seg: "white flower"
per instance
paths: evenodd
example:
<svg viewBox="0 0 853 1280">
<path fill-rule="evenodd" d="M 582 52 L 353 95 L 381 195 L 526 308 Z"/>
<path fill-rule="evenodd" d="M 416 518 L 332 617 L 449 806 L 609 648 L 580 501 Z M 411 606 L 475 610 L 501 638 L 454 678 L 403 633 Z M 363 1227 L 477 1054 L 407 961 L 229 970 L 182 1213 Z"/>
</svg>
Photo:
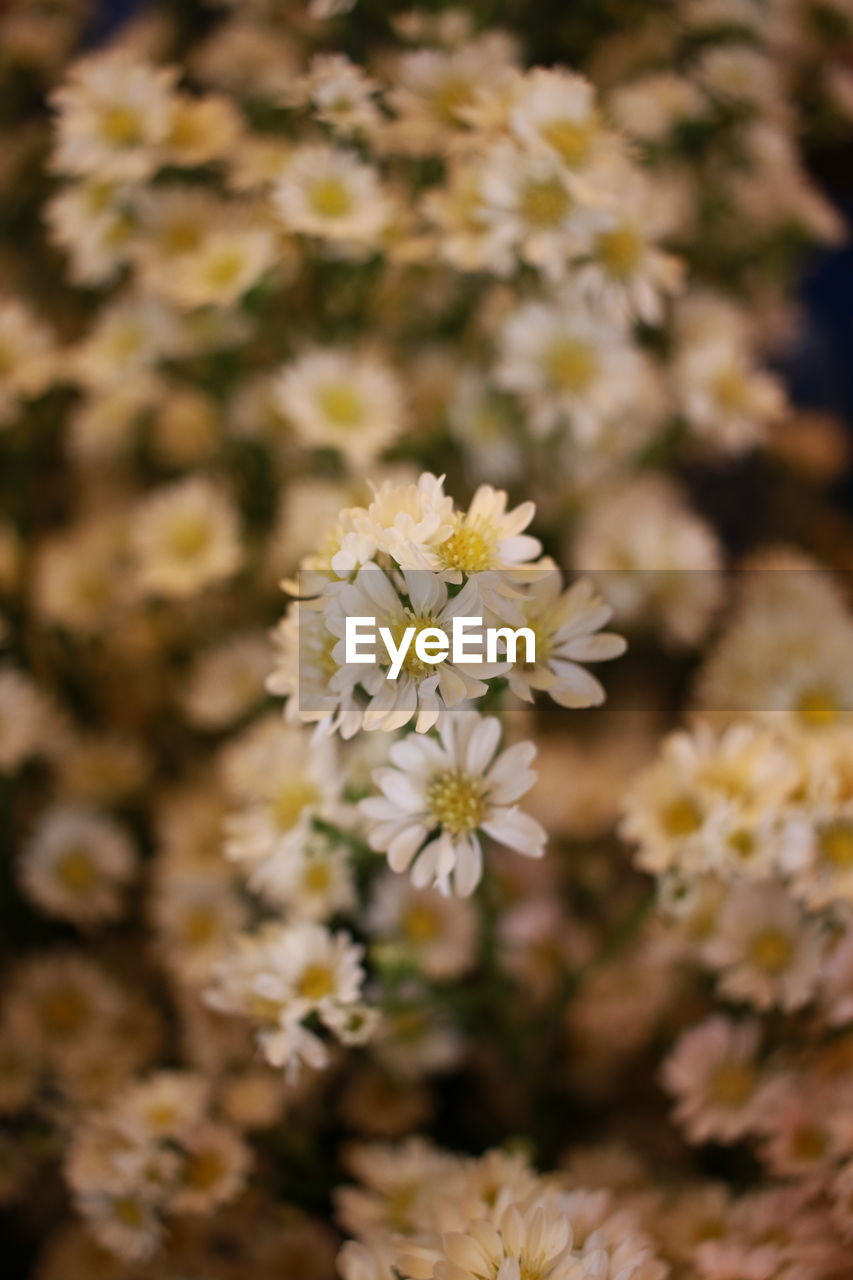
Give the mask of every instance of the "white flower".
<svg viewBox="0 0 853 1280">
<path fill-rule="evenodd" d="M 132 518 L 130 536 L 138 589 L 144 593 L 180 599 L 193 595 L 233 574 L 239 566 L 241 555 L 237 517 L 229 498 L 209 481 L 200 477 L 192 477 L 155 492 L 142 503 Z"/>
<path fill-rule="evenodd" d="M 124 831 L 111 820 L 83 810 L 56 808 L 46 814 L 24 849 L 18 871 L 22 887 L 33 902 L 47 913 L 86 926 L 118 918 L 124 909 L 124 890 L 136 871 L 135 853 Z"/>
<path fill-rule="evenodd" d="M 729 999 L 747 1001 L 761 1010 L 777 1006 L 787 1011 L 799 1008 L 812 997 L 820 975 L 824 957 L 825 943 L 818 929 L 780 883 L 732 886 L 711 938 L 703 949 L 703 956 L 710 965 L 720 971 L 719 988 Z"/>
<path fill-rule="evenodd" d="M 607 660 L 620 656 L 626 649 L 625 641 L 617 635 L 600 632 L 600 628 L 610 619 L 613 609 L 596 595 L 591 582 L 582 578 L 563 593 L 561 573 L 555 568 L 542 570 L 528 585 L 526 597 L 517 603 L 525 626 L 530 627 L 535 634 L 536 662 L 515 665 L 508 676 L 511 691 L 527 701 L 533 701 L 533 690 L 543 690 L 562 707 L 583 707 L 597 705 L 604 701 L 605 694 L 602 685 L 579 663 Z"/>
<path fill-rule="evenodd" d="M 499 720 L 470 713 L 445 714 L 439 726 L 439 739 L 408 737 L 392 745 L 389 754 L 392 767 L 376 769 L 373 778 L 382 795 L 364 800 L 360 807 L 368 821 L 368 838 L 372 849 L 387 853 L 390 867 L 398 873 L 411 868 L 412 884 L 421 888 L 434 885 L 447 892 L 452 884 L 458 895 L 469 896 L 482 878 L 481 833 L 529 857 L 542 856 L 546 837 L 541 825 L 518 809 L 514 803 L 533 785 L 536 775 L 529 767 L 536 753 L 532 743 L 518 743 L 495 756 L 500 736 Z"/>
<path fill-rule="evenodd" d="M 355 508 L 342 514 L 343 525 L 340 538 L 340 549 L 332 555 L 331 564 L 337 574 L 344 576 L 371 559 L 379 551 L 386 553 L 404 569 L 426 568 L 433 564 L 434 549 L 450 536 L 454 523 L 453 500 L 443 492 L 443 479 L 425 471 L 415 483 L 401 484 L 388 480 L 381 485 L 367 509 Z"/>
<path fill-rule="evenodd" d="M 397 377 L 384 361 L 369 352 L 341 349 L 318 349 L 305 353 L 283 370 L 276 385 L 278 407 L 305 446 L 334 448 L 344 454 L 350 465 L 360 469 L 367 465 L 402 432 L 405 417 L 402 391 Z"/>
<path fill-rule="evenodd" d="M 328 1051 L 320 1037 L 302 1024 L 310 1014 L 317 1014 L 322 1024 L 346 1037 L 356 1031 L 347 1021 L 363 1021 L 359 1000 L 364 974 L 361 964 L 362 949 L 343 933 L 333 934 L 321 925 L 306 921 L 286 925 L 269 922 L 256 935 L 240 935 L 232 953 L 216 967 L 207 1000 L 215 1009 L 248 1017 L 258 1028 L 258 1040 L 270 1064 L 287 1067 L 292 1074 L 303 1060 L 317 1069 L 328 1064 Z"/>
<path fill-rule="evenodd" d="M 583 170 L 591 164 L 606 137 L 595 100 L 595 88 L 584 77 L 561 68 L 554 69 L 534 68 L 522 81 L 509 117 L 511 129 L 524 145 L 547 150 L 571 171 Z"/>
<path fill-rule="evenodd" d="M 53 162 L 56 169 L 77 175 L 91 175 L 105 180 L 140 181 L 147 179 L 160 164 L 159 148 L 167 138 L 173 89 L 178 74 L 177 69 L 156 67 L 141 61 L 131 51 L 118 48 L 92 55 L 74 65 L 66 83 L 53 93 L 52 103 L 59 113 L 57 125 L 57 143 Z"/>
<path fill-rule="evenodd" d="M 273 202 L 280 218 L 287 229 L 305 235 L 368 246 L 377 245 L 392 216 L 393 208 L 375 169 L 361 161 L 354 152 L 317 144 L 300 147 L 294 152 L 273 191 Z"/>
<path fill-rule="evenodd" d="M 365 730 L 397 730 L 415 718 L 417 732 L 424 733 L 435 725 L 442 710 L 484 695 L 488 689 L 486 681 L 508 670 L 505 662 L 453 662 L 451 656 L 436 666 L 422 662 L 414 648 L 421 630 L 438 629 L 450 638 L 454 618 L 482 616 L 481 596 L 477 581 L 469 580 L 457 596 L 450 598 L 447 585 L 434 574 L 422 571 L 404 571 L 403 580 L 408 605 L 385 573 L 373 564 L 360 570 L 352 583 L 332 583 L 327 589 L 329 603 L 326 610 L 326 626 L 339 640 L 331 655 L 339 668 L 328 683 L 348 705 L 359 686 L 370 699 L 361 716 Z M 416 629 L 396 679 L 387 678 L 391 657 L 383 654 L 378 636 L 376 662 L 346 662 L 346 617 L 374 618 L 376 630 L 386 627 L 399 644 L 408 628 Z"/>
<path fill-rule="evenodd" d="M 520 396 L 529 410 L 531 428 L 537 435 L 547 434 L 562 417 L 568 419 L 574 434 L 586 443 L 595 439 L 603 423 L 611 416 L 628 409 L 637 391 L 642 367 L 641 359 L 622 328 L 593 312 L 583 298 L 567 296 L 556 305 L 542 302 L 527 302 L 511 314 L 501 333 L 499 362 L 495 370 L 495 380 L 503 388 Z"/>
</svg>

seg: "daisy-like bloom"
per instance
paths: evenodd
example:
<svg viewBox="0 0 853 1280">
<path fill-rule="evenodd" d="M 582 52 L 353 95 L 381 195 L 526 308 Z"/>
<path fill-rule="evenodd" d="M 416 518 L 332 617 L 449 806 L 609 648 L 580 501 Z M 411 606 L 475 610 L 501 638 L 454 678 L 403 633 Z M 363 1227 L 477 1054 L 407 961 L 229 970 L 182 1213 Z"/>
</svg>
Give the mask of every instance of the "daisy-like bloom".
<svg viewBox="0 0 853 1280">
<path fill-rule="evenodd" d="M 136 870 L 136 855 L 124 831 L 112 820 L 82 809 L 56 808 L 46 814 L 24 848 L 18 868 L 18 878 L 25 893 L 35 905 L 50 915 L 87 927 L 119 918 L 125 908 L 125 891 Z"/>
<path fill-rule="evenodd" d="M 56 146 L 53 159 L 54 167 L 61 172 L 105 180 L 136 182 L 147 180 L 162 162 L 160 148 L 168 136 L 174 87 L 178 74 L 176 69 L 157 67 L 144 62 L 127 50 L 116 48 L 92 55 L 73 65 L 65 84 L 53 92 L 51 102 L 58 114 Z"/>
<path fill-rule="evenodd" d="M 628 792 L 622 829 L 624 836 L 639 843 L 638 864 L 656 875 L 674 866 L 691 873 L 704 869 L 732 876 L 766 878 L 780 862 L 782 824 L 790 801 L 801 782 L 801 774 L 785 743 L 759 725 L 737 721 L 718 735 L 707 723 L 699 722 L 692 733 L 678 732 L 665 739 L 660 758 L 640 774 Z"/>
<path fill-rule="evenodd" d="M 521 260 L 542 271 L 549 280 L 558 281 L 564 278 L 570 266 L 591 251 L 595 229 L 603 226 L 602 216 L 606 203 L 602 194 L 590 192 L 556 157 L 541 151 L 527 151 L 510 141 L 504 140 L 493 145 L 484 156 L 480 173 L 480 188 L 487 220 L 502 228 L 502 234 L 512 241 Z"/>
<path fill-rule="evenodd" d="M 829 1026 L 837 1027 L 853 1021 L 853 931 L 847 926 L 841 938 L 830 944 L 820 975 L 820 1001 L 822 1015 Z"/>
<path fill-rule="evenodd" d="M 516 235 L 512 220 L 495 217 L 484 188 L 484 164 L 481 157 L 464 155 L 451 162 L 444 183 L 425 192 L 420 208 L 436 232 L 436 252 L 455 269 L 461 271 L 487 271 L 502 278 L 510 276 L 516 268 L 517 262 L 514 246 Z"/>
<path fill-rule="evenodd" d="M 0 667 L 0 775 L 15 773 L 28 759 L 49 752 L 56 734 L 57 722 L 55 713 L 39 688 L 28 676 L 10 666 Z"/>
<path fill-rule="evenodd" d="M 769 56 L 743 44 L 727 44 L 707 47 L 691 69 L 693 79 L 704 88 L 711 98 L 731 104 L 758 107 L 779 102 L 781 94 L 777 65 Z"/>
<path fill-rule="evenodd" d="M 208 1105 L 210 1088 L 208 1083 L 201 1075 L 183 1071 L 161 1071 L 135 1083 L 123 1092 L 114 1114 L 119 1128 L 131 1138 L 142 1142 L 172 1140 L 179 1140 L 200 1122 Z"/>
<path fill-rule="evenodd" d="M 158 377 L 148 371 L 142 371 L 119 384 L 94 389 L 84 394 L 69 417 L 69 450 L 75 463 L 79 466 L 113 461 L 126 456 L 131 450 L 136 431 L 144 416 L 158 400 L 163 390 Z"/>
<path fill-rule="evenodd" d="M 181 1141 L 182 1160 L 174 1189 L 170 1193 L 167 1205 L 168 1211 L 180 1214 L 209 1214 L 217 1207 L 235 1198 L 245 1185 L 251 1162 L 251 1154 L 246 1144 L 232 1128 L 224 1124 L 208 1121 L 199 1125 L 184 1136 Z"/>
<path fill-rule="evenodd" d="M 477 617 L 482 611 L 480 584 L 471 578 L 454 598 L 449 596 L 448 587 L 436 574 L 420 571 L 405 571 L 402 580 L 409 603 L 405 602 L 389 577 L 375 565 L 368 565 L 358 572 L 352 583 L 334 584 L 327 589 L 329 601 L 325 615 L 325 626 L 339 639 L 331 654 L 338 667 L 329 684 L 349 708 L 355 701 L 357 691 L 362 690 L 369 700 L 362 710 L 362 727 L 366 730 L 398 730 L 414 718 L 417 732 L 424 733 L 435 726 L 443 710 L 482 696 L 488 691 L 487 681 L 509 669 L 506 662 L 453 662 L 450 656 L 437 665 L 422 662 L 414 646 L 421 631 L 438 629 L 450 639 L 455 617 Z M 350 617 L 373 618 L 377 630 L 375 662 L 346 662 L 346 618 Z M 391 657 L 383 653 L 377 629 L 387 628 L 398 642 L 411 627 L 415 632 L 396 679 L 388 679 Z"/>
<path fill-rule="evenodd" d="M 743 566 L 736 606 L 725 630 L 710 653 L 698 680 L 695 700 L 700 709 L 756 715 L 801 741 L 804 732 L 820 740 L 844 723 L 845 713 L 853 706 L 853 667 L 849 657 L 853 640 L 853 617 L 837 590 L 837 585 L 821 566 L 796 552 L 775 551 L 756 557 Z"/>
<path fill-rule="evenodd" d="M 675 1116 L 690 1141 L 697 1144 L 709 1141 L 732 1143 L 760 1127 L 778 1090 L 774 1081 L 763 1077 L 757 1060 L 760 1044 L 760 1027 L 753 1020 L 736 1023 L 722 1016 L 714 1016 L 683 1034 L 664 1063 L 663 1078 L 666 1087 L 676 1098 Z"/>
<path fill-rule="evenodd" d="M 703 948 L 703 958 L 719 972 L 719 989 L 731 1000 L 748 1002 L 760 1009 L 779 1007 L 787 1011 L 801 1007 L 813 997 L 821 972 L 826 944 L 819 927 L 809 919 L 781 884 L 732 886 L 711 938 Z"/>
<path fill-rule="evenodd" d="M 271 1066 L 286 1067 L 291 1076 L 297 1073 L 301 1062 L 319 1070 L 329 1063 L 329 1049 L 317 1033 L 304 1026 L 305 1020 L 315 1014 L 323 1026 L 345 1043 L 361 1043 L 371 1035 L 376 1021 L 360 1002 L 364 971 L 361 964 L 363 949 L 342 932 L 334 934 L 316 922 L 298 921 L 288 925 L 268 922 L 256 934 L 239 936 L 231 954 L 216 967 L 205 999 L 220 1012 L 243 1015 L 256 1025 L 258 1042 Z"/>
<path fill-rule="evenodd" d="M 182 700 L 187 717 L 195 726 L 214 731 L 225 728 L 241 719 L 263 699 L 265 681 L 270 667 L 271 655 L 269 643 L 263 634 L 249 632 L 231 638 L 200 656 L 194 662 Z"/>
<path fill-rule="evenodd" d="M 143 593 L 178 599 L 187 598 L 232 575 L 241 562 L 241 548 L 237 515 L 227 495 L 210 481 L 194 476 L 157 491 L 142 502 L 131 518 L 129 535 L 137 588 Z"/>
<path fill-rule="evenodd" d="M 103 970 L 87 959 L 71 951 L 56 951 L 40 954 L 21 964 L 11 978 L 7 995 L 6 1015 L 9 1027 L 19 1043 L 27 1047 L 28 1052 L 50 1063 L 60 1065 L 79 1059 L 92 1049 L 102 1052 L 123 1013 L 126 995 Z"/>
<path fill-rule="evenodd" d="M 427 889 L 416 889 L 401 877 L 389 874 L 382 877 L 375 887 L 366 920 L 368 930 L 374 939 L 371 951 L 380 963 L 412 965 L 431 980 L 444 981 L 457 977 L 471 968 L 476 959 L 477 917 L 468 901 Z"/>
<path fill-rule="evenodd" d="M 539 1275 L 547 1280 L 573 1280 L 584 1271 L 578 1268 L 577 1255 L 572 1248 L 572 1223 L 559 1206 L 535 1199 L 531 1204 L 511 1204 L 495 1217 L 495 1222 L 473 1220 L 464 1230 L 443 1233 L 435 1249 L 414 1249 L 406 1242 L 400 1243 L 396 1265 L 401 1274 L 409 1280 L 515 1280 L 525 1280 Z"/>
<path fill-rule="evenodd" d="M 109 302 L 98 315 L 92 328 L 70 356 L 72 374 L 84 387 L 95 390 L 111 389 L 147 373 L 166 357 L 173 358 L 186 352 L 187 344 L 173 311 L 157 299 L 136 294 L 126 294 Z"/>
<path fill-rule="evenodd" d="M 94 1239 L 103 1249 L 129 1263 L 143 1262 L 156 1253 L 162 1240 L 163 1224 L 155 1209 L 153 1193 L 138 1191 L 134 1189 L 120 1190 L 103 1189 L 82 1194 L 75 1201 Z"/>
<path fill-rule="evenodd" d="M 380 85 L 346 56 L 339 53 L 318 53 L 312 58 L 303 89 L 313 115 L 343 137 L 355 134 L 373 134 L 383 119 L 374 99 Z"/>
<path fill-rule="evenodd" d="M 114 618 L 123 601 L 122 595 L 126 588 L 123 573 L 124 522 L 121 516 L 108 512 L 92 520 L 85 520 L 60 537 L 52 539 L 39 548 L 34 572 L 34 603 L 41 618 L 68 631 L 91 635 L 100 631 Z"/>
<path fill-rule="evenodd" d="M 290 842 L 257 866 L 253 871 L 250 882 L 252 889 L 272 905 L 290 911 L 293 916 L 310 920 L 326 920 L 338 913 L 352 910 L 356 904 L 355 889 L 346 849 L 334 846 L 321 837 L 314 836 L 298 844 Z"/>
<path fill-rule="evenodd" d="M 680 407 L 690 427 L 700 438 L 725 451 L 738 452 L 752 447 L 763 438 L 769 426 L 782 416 L 785 406 L 784 392 L 777 378 L 756 368 L 752 353 L 753 343 L 742 315 L 731 305 L 713 296 L 699 295 L 686 301 L 680 309 L 678 329 L 679 339 L 673 366 L 674 385 Z"/>
<path fill-rule="evenodd" d="M 778 1176 L 824 1181 L 840 1155 L 849 1152 L 850 1140 L 846 1122 L 839 1124 L 835 1118 L 849 1106 L 849 1087 L 839 1089 L 837 1083 L 806 1077 L 789 1076 L 780 1086 L 779 1093 L 763 1122 L 764 1139 L 761 1146 L 762 1161 Z"/>
<path fill-rule="evenodd" d="M 531 788 L 537 775 L 529 768 L 536 753 L 532 743 L 518 743 L 495 756 L 501 732 L 498 719 L 462 712 L 444 715 L 439 727 L 439 737 L 407 737 L 393 744 L 388 755 L 392 765 L 374 771 L 374 782 L 381 795 L 365 799 L 359 806 L 368 823 L 368 840 L 372 849 L 386 853 L 393 872 L 411 871 L 412 882 L 418 889 L 431 886 L 466 897 L 472 893 L 482 877 L 482 833 L 528 857 L 542 857 L 546 836 L 540 824 L 518 809 L 515 802 Z"/>
<path fill-rule="evenodd" d="M 633 316 L 648 324 L 659 323 L 662 318 L 664 297 L 678 292 L 683 282 L 684 273 L 682 260 L 659 248 L 659 242 L 676 229 L 680 203 L 677 193 L 664 183 L 651 183 L 642 172 L 626 164 L 619 180 L 621 199 L 617 209 L 608 211 L 603 225 L 594 235 L 590 261 L 579 269 L 576 278 L 579 292 L 588 296 L 619 322 Z"/>
<path fill-rule="evenodd" d="M 245 778 L 239 789 L 242 805 L 230 815 L 226 825 L 225 855 L 250 870 L 250 885 L 277 881 L 281 861 L 281 873 L 287 881 L 292 854 L 304 847 L 314 818 L 333 818 L 341 783 L 334 742 L 325 737 L 309 740 L 306 730 L 285 724 L 276 716 L 260 735 L 248 738 L 244 759 L 232 762 L 232 778 L 236 771 L 243 771 Z"/>
<path fill-rule="evenodd" d="M 608 660 L 620 656 L 626 649 L 625 641 L 617 635 L 601 632 L 600 628 L 612 617 L 612 608 L 596 595 L 591 581 L 581 579 L 563 593 L 561 574 L 557 568 L 540 571 L 529 585 L 526 596 L 518 605 L 526 626 L 534 630 L 536 662 L 515 665 L 509 673 L 509 685 L 515 695 L 532 702 L 534 691 L 544 691 L 559 705 L 567 707 L 586 707 L 600 704 L 605 698 L 604 688 L 580 663 Z"/>
<path fill-rule="evenodd" d="M 669 70 L 648 73 L 634 80 L 620 84 L 611 92 L 608 102 L 609 113 L 627 136 L 644 143 L 657 143 L 667 140 L 678 129 L 686 124 L 700 120 L 708 114 L 710 105 L 701 88 L 685 76 Z"/>
<path fill-rule="evenodd" d="M 257 284 L 274 263 L 276 255 L 275 237 L 270 227 L 248 223 L 241 225 L 215 227 L 194 250 L 180 255 L 174 264 L 169 296 L 177 305 L 188 308 L 211 306 L 226 308 L 235 306 L 244 295 Z"/>
<path fill-rule="evenodd" d="M 179 167 L 195 167 L 225 158 L 241 144 L 241 117 L 229 99 L 215 95 L 200 97 L 177 93 L 171 99 L 166 133 L 161 148 L 162 164 Z"/>
<path fill-rule="evenodd" d="M 525 146 L 546 149 L 571 171 L 582 172 L 594 161 L 606 138 L 596 100 L 595 88 L 584 77 L 561 68 L 552 69 L 534 68 L 520 81 L 509 116 L 510 129 Z"/>
<path fill-rule="evenodd" d="M 286 229 L 296 233 L 325 240 L 369 248 L 377 246 L 393 216 L 393 205 L 375 168 L 361 161 L 354 152 L 320 144 L 300 146 L 292 153 L 282 176 L 273 189 L 272 200 L 280 220 Z"/>
<path fill-rule="evenodd" d="M 367 508 L 352 508 L 342 513 L 339 525 L 332 534 L 328 565 L 343 577 L 373 558 L 377 551 L 387 554 L 403 569 L 431 568 L 436 565 L 437 547 L 447 541 L 453 532 L 455 517 L 453 499 L 443 491 L 444 478 L 424 471 L 415 483 L 397 483 L 388 479 L 375 491 L 373 500 Z"/>
<path fill-rule="evenodd" d="M 70 280 L 80 285 L 101 286 L 113 282 L 129 258 L 135 225 L 125 184 L 88 179 L 59 190 L 44 206 L 44 218 L 50 230 L 51 238 L 67 255 Z"/>
<path fill-rule="evenodd" d="M 0 428 L 13 421 L 21 401 L 38 396 L 45 390 L 56 375 L 57 360 L 55 339 L 46 326 L 36 319 L 28 307 L 18 300 L 6 298 L 0 301 Z"/>
<path fill-rule="evenodd" d="M 334 448 L 344 455 L 351 466 L 361 469 L 393 442 L 403 429 L 405 416 L 402 389 L 396 376 L 384 361 L 368 351 L 337 349 L 319 349 L 306 352 L 283 370 L 277 382 L 276 393 L 279 408 L 304 446 Z"/>
<path fill-rule="evenodd" d="M 390 150 L 416 155 L 445 152 L 456 143 L 466 144 L 503 123 L 515 80 L 516 47 L 510 36 L 500 31 L 491 31 L 474 38 L 455 38 L 448 50 L 418 49 L 401 57 L 395 69 L 394 83 L 386 98 L 397 118 L 383 132 L 383 143 Z"/>
<path fill-rule="evenodd" d="M 644 623 L 652 625 L 675 645 L 695 645 L 706 633 L 723 597 L 722 553 L 712 528 L 689 508 L 682 492 L 664 474 L 648 473 L 604 490 L 599 501 L 590 505 L 582 515 L 575 534 L 571 561 L 578 572 L 592 573 L 605 599 L 611 604 L 618 621 L 623 624 Z"/>
<path fill-rule="evenodd" d="M 453 1157 L 439 1150 L 423 1137 L 411 1136 L 396 1144 L 351 1144 L 344 1151 L 346 1166 L 361 1185 L 339 1187 L 334 1192 L 337 1216 L 346 1230 L 356 1235 L 375 1238 L 391 1232 L 409 1234 L 418 1229 L 420 1217 L 430 1203 L 432 1185 L 454 1167 Z"/>
<path fill-rule="evenodd" d="M 504 389 L 520 397 L 530 415 L 530 428 L 539 436 L 547 434 L 561 419 L 567 419 L 575 436 L 586 443 L 593 441 L 607 419 L 627 409 L 634 399 L 641 374 L 642 361 L 623 330 L 592 311 L 582 298 L 565 296 L 557 305 L 541 302 L 525 303 L 510 315 L 501 332 L 499 360 L 495 370 L 495 380 Z"/>
</svg>

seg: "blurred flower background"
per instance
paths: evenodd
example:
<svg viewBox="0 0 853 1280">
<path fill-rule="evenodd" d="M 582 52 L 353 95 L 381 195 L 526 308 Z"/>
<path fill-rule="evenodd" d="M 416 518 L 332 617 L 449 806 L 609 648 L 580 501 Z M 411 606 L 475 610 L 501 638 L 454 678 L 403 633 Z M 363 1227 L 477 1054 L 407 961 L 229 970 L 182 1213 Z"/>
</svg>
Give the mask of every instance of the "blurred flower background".
<svg viewBox="0 0 853 1280">
<path fill-rule="evenodd" d="M 9 0 L 0 10 L 0 832 L 0 1213 L 6 1275 L 48 1280 L 849 1280 L 853 1267 L 853 523 L 851 468 L 853 5 L 850 0 L 529 0 L 403 7 L 370 0 L 165 0 L 158 4 Z M 535 634 L 536 660 L 503 649 L 486 665 L 406 657 L 400 673 L 343 660 L 347 619 L 370 614 L 398 639 L 472 616 Z"/>
</svg>

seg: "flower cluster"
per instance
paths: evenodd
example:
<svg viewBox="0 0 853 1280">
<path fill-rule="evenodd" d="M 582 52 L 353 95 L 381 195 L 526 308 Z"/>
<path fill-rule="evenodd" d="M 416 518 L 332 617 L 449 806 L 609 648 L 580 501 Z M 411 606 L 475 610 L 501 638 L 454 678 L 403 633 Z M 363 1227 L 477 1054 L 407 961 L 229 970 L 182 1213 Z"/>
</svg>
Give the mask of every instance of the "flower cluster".
<svg viewBox="0 0 853 1280">
<path fill-rule="evenodd" d="M 853 1229 L 853 721 L 852 521 L 844 506 L 848 435 L 834 416 L 793 407 L 783 371 L 827 354 L 795 302 L 802 264 L 847 235 L 822 176 L 845 168 L 853 111 L 851 0 L 702 0 L 402 8 L 375 0 L 155 0 L 125 18 L 93 0 L 7 0 L 0 10 L 0 1193 L 8 1273 L 45 1280 L 333 1280 L 848 1280 Z"/>
</svg>

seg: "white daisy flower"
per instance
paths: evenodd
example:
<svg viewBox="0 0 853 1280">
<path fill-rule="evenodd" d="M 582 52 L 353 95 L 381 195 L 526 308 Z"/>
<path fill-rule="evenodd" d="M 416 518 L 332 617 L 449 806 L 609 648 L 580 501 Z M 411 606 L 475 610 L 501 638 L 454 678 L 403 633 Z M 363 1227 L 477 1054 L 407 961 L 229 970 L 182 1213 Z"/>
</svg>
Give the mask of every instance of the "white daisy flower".
<svg viewBox="0 0 853 1280">
<path fill-rule="evenodd" d="M 514 803 L 535 783 L 536 775 L 529 767 L 536 753 L 532 743 L 518 743 L 495 756 L 501 731 L 498 719 L 462 713 L 443 716 L 438 737 L 407 737 L 393 744 L 389 753 L 391 767 L 377 769 L 372 776 L 382 794 L 362 801 L 360 807 L 368 822 L 368 839 L 372 849 L 387 853 L 389 864 L 396 873 L 411 869 L 412 883 L 420 888 L 433 885 L 448 893 L 452 887 L 462 897 L 472 894 L 482 876 L 481 833 L 531 858 L 543 855 L 546 834 L 540 824 L 519 810 Z"/>
<path fill-rule="evenodd" d="M 66 83 L 53 92 L 52 104 L 58 113 L 56 147 L 53 160 L 54 167 L 61 172 L 127 182 L 145 181 L 159 166 L 161 161 L 159 149 L 168 136 L 173 89 L 178 76 L 178 69 L 157 67 L 142 61 L 129 49 L 115 48 L 89 56 L 74 65 Z"/>
<path fill-rule="evenodd" d="M 267 923 L 257 934 L 239 936 L 233 952 L 214 969 L 213 982 L 206 995 L 209 1004 L 222 1012 L 245 1015 L 257 1025 L 258 1041 L 268 1061 L 275 1066 L 287 1066 L 290 1073 L 296 1072 L 303 1061 L 318 1069 L 328 1064 L 328 1050 L 319 1036 L 302 1025 L 308 1016 L 315 1013 L 326 1028 L 341 1029 L 345 1037 L 356 1030 L 341 1013 L 354 1022 L 362 1021 L 360 999 L 364 973 L 361 963 L 363 950 L 344 933 L 331 934 L 322 924 L 298 920 L 292 924 Z"/>
<path fill-rule="evenodd" d="M 385 362 L 370 352 L 341 349 L 320 349 L 304 353 L 282 371 L 276 389 L 278 408 L 305 446 L 333 448 L 344 454 L 351 466 L 363 469 L 400 434 L 405 422 L 403 396 L 399 380 Z"/>
<path fill-rule="evenodd" d="M 113 821 L 85 810 L 56 808 L 46 814 L 24 849 L 18 869 L 19 880 L 28 898 L 48 914 L 86 926 L 119 918 L 124 908 L 124 890 L 136 871 L 136 855 L 124 831 Z"/>
<path fill-rule="evenodd" d="M 540 436 L 548 433 L 561 418 L 568 419 L 575 435 L 588 442 L 595 439 L 604 421 L 630 406 L 637 391 L 643 362 L 622 327 L 593 312 L 583 298 L 567 296 L 555 305 L 542 302 L 527 302 L 510 315 L 502 330 L 495 378 L 499 386 L 521 397 L 529 411 L 531 429 Z"/>
<path fill-rule="evenodd" d="M 241 551 L 237 515 L 227 496 L 211 482 L 201 477 L 192 477 L 156 491 L 141 504 L 131 520 L 130 539 L 138 589 L 143 593 L 179 599 L 189 597 L 233 574 L 240 565 Z"/>
<path fill-rule="evenodd" d="M 287 229 L 300 234 L 367 246 L 377 246 L 392 217 L 394 207 L 383 189 L 376 169 L 360 160 L 354 152 L 323 145 L 307 145 L 299 148 L 293 153 L 273 191 L 273 202 L 280 219 Z"/>
<path fill-rule="evenodd" d="M 604 688 L 580 663 L 608 660 L 620 656 L 626 649 L 626 642 L 616 634 L 602 633 L 599 629 L 612 617 L 612 608 L 596 595 L 591 581 L 582 578 L 563 593 L 561 573 L 556 568 L 542 570 L 529 584 L 526 597 L 517 603 L 525 625 L 534 631 L 536 662 L 515 665 L 509 675 L 509 686 L 517 696 L 532 702 L 534 690 L 545 691 L 559 705 L 567 707 L 584 707 L 601 704 L 605 697 Z"/>
<path fill-rule="evenodd" d="M 339 640 L 331 654 L 338 668 L 329 685 L 347 702 L 360 687 L 370 700 L 361 715 L 364 730 L 397 730 L 415 718 L 417 731 L 422 734 L 437 724 L 441 711 L 485 694 L 489 686 L 484 682 L 505 672 L 509 666 L 502 662 L 453 662 L 451 656 L 436 666 L 421 661 L 416 652 L 417 637 L 424 630 L 444 632 L 450 645 L 454 618 L 482 616 L 482 597 L 476 580 L 469 580 L 457 595 L 450 598 L 447 585 L 431 572 L 404 571 L 402 580 L 408 604 L 387 575 L 376 566 L 369 565 L 359 571 L 352 583 L 333 584 L 327 589 L 329 602 L 326 611 L 326 626 Z M 346 621 L 347 617 L 374 618 L 376 631 L 386 627 L 399 645 L 410 627 L 415 630 L 396 678 L 388 679 L 392 655 L 383 652 L 377 635 L 375 662 L 346 662 Z"/>
</svg>

